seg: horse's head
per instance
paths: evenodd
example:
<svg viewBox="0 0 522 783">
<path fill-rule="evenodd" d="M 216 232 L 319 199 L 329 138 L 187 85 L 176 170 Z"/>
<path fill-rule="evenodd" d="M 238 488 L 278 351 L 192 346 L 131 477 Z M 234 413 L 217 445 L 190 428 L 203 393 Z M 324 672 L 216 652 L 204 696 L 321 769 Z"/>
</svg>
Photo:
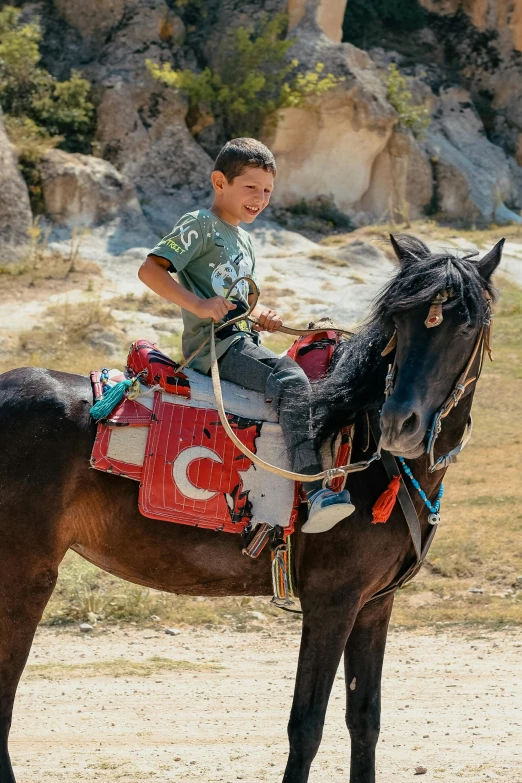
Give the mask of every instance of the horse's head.
<svg viewBox="0 0 522 783">
<path fill-rule="evenodd" d="M 432 254 L 422 241 L 410 236 L 390 237 L 401 269 L 377 302 L 380 318 L 394 333 L 390 347 L 390 359 L 393 364 L 393 377 L 390 381 L 390 392 L 382 409 L 381 421 L 382 447 L 396 455 L 415 459 L 425 451 L 427 435 L 436 414 L 450 397 L 460 376 L 471 359 L 470 379 L 477 375 L 480 359 L 479 350 L 474 360 L 474 349 L 489 318 L 489 302 L 491 295 L 491 276 L 501 260 L 503 239 L 479 262 L 450 252 Z"/>
</svg>

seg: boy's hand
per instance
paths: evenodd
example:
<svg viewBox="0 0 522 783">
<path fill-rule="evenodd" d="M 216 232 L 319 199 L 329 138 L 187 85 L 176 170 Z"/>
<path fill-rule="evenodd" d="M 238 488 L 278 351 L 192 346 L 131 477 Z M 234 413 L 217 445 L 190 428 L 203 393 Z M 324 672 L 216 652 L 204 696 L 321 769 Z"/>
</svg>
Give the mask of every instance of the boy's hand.
<svg viewBox="0 0 522 783">
<path fill-rule="evenodd" d="M 262 331 L 264 330 L 270 332 L 276 331 L 283 323 L 281 316 L 276 311 L 269 308 L 265 308 L 258 317 L 260 323 L 253 328 L 257 331 Z"/>
<path fill-rule="evenodd" d="M 195 313 L 199 318 L 204 319 L 211 318 L 214 322 L 218 323 L 226 316 L 229 311 L 235 309 L 236 305 L 224 297 L 220 296 L 216 296 L 209 299 L 201 300 Z"/>
</svg>

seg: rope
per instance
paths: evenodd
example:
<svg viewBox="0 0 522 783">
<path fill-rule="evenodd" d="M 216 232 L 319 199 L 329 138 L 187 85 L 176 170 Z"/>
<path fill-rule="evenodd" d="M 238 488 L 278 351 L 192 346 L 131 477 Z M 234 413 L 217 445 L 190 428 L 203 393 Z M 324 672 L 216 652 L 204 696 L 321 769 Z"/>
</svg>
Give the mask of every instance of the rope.
<svg viewBox="0 0 522 783">
<path fill-rule="evenodd" d="M 251 314 L 257 304 L 260 292 L 256 282 L 250 277 L 244 276 L 236 279 L 229 289 L 225 298 L 229 298 L 232 292 L 241 281 L 247 281 L 253 289 L 253 300 L 246 312 L 228 320 L 224 323 L 216 327 L 212 321 L 212 329 L 217 333 L 224 328 L 229 327 L 237 322 L 247 320 L 255 325 L 259 325 L 259 319 Z M 285 334 L 300 337 L 319 333 L 327 331 L 326 327 L 309 329 L 300 329 L 288 327 L 282 325 L 275 330 Z M 178 368 L 176 372 L 182 372 L 211 340 L 209 335 L 201 344 Z M 328 326 L 328 330 L 348 337 L 353 336 L 353 332 L 346 330 Z"/>
<path fill-rule="evenodd" d="M 339 476 L 344 476 L 350 473 L 365 470 L 371 463 L 380 458 L 380 451 L 379 446 L 372 457 L 368 460 L 327 469 L 313 475 L 297 473 L 280 468 L 267 462 L 249 450 L 236 435 L 228 421 L 224 407 L 222 392 L 215 346 L 215 329 L 212 323 L 210 341 L 211 375 L 217 410 L 221 423 L 230 439 L 243 454 L 256 465 L 270 472 L 293 481 L 303 482 L 312 482 L 322 480 L 326 486 L 335 478 Z"/>
</svg>

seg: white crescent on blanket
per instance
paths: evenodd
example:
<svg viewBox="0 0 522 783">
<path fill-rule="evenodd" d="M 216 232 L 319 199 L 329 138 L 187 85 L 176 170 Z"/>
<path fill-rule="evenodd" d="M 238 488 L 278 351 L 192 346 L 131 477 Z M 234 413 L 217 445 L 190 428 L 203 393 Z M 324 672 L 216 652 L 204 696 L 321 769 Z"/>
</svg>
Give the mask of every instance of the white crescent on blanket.
<svg viewBox="0 0 522 783">
<path fill-rule="evenodd" d="M 173 473 L 174 481 L 178 489 L 184 496 L 194 500 L 207 501 L 216 496 L 218 492 L 211 491 L 196 487 L 189 479 L 187 473 L 188 468 L 191 463 L 196 460 L 207 458 L 222 464 L 224 462 L 217 453 L 207 447 L 199 446 L 189 447 L 181 451 L 175 460 L 173 466 Z"/>
</svg>

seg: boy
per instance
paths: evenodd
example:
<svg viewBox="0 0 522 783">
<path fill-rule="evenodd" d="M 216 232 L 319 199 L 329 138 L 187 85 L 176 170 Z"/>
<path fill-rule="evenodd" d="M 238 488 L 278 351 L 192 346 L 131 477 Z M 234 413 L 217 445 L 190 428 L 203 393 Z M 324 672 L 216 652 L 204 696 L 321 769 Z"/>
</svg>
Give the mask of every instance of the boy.
<svg viewBox="0 0 522 783">
<path fill-rule="evenodd" d="M 214 191 L 214 201 L 210 209 L 200 209 L 183 215 L 171 232 L 151 252 L 139 270 L 139 279 L 160 296 L 182 307 L 184 330 L 181 347 L 185 357 L 190 356 L 210 333 L 211 322 L 220 323 L 246 310 L 251 295 L 248 283 L 243 280 L 227 300 L 225 296 L 233 281 L 242 276 L 255 277 L 255 250 L 249 234 L 239 226 L 240 222 L 251 224 L 268 205 L 274 185 L 276 166 L 274 157 L 267 147 L 255 139 L 239 138 L 228 142 L 217 156 L 211 178 Z M 321 473 L 322 467 L 310 430 L 310 404 L 295 406 L 295 400 L 310 400 L 310 383 L 301 368 L 287 356 L 280 357 L 260 345 L 258 331 L 274 332 L 283 323 L 276 311 L 257 304 L 253 313 L 260 321 L 255 331 L 247 320 L 236 323 L 216 335 L 216 348 L 221 378 L 263 393 L 278 412 L 293 471 L 310 475 Z M 302 528 L 304 532 L 324 532 L 354 511 L 348 491 L 337 493 L 322 488 L 322 482 L 308 482 L 309 519 Z M 208 344 L 191 362 L 192 368 L 206 374 L 211 369 Z M 179 282 L 175 281 L 169 273 L 177 273 Z"/>
</svg>

